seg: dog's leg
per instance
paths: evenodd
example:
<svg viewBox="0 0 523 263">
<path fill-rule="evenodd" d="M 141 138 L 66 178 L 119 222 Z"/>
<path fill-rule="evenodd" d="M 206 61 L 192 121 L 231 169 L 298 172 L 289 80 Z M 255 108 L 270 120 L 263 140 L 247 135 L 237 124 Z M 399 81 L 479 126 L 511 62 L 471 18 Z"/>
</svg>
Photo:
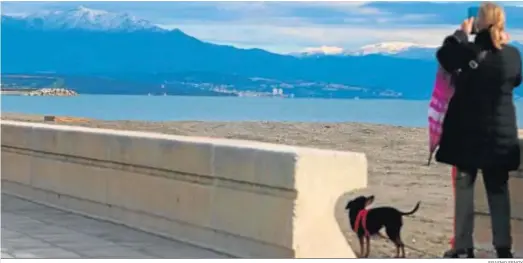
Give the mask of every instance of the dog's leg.
<svg viewBox="0 0 523 263">
<path fill-rule="evenodd" d="M 399 242 L 398 243 L 398 239 L 397 237 L 395 238 L 390 238 L 390 239 L 394 244 L 396 248 L 396 253 L 394 257 L 395 258 L 400 258 L 400 246 L 401 246 Z"/>
<path fill-rule="evenodd" d="M 405 246 L 400 237 L 398 237 L 400 244 L 400 246 L 402 254 L 402 258 L 406 258 L 405 250 Z"/>
<path fill-rule="evenodd" d="M 401 228 L 401 224 L 398 228 L 398 226 L 393 228 L 386 228 L 386 232 L 389 238 L 394 244 L 396 247 L 396 253 L 395 258 L 400 258 L 400 248 L 403 252 L 403 257 L 405 256 L 403 247 L 403 243 L 401 240 L 400 236 Z"/>
<path fill-rule="evenodd" d="M 360 250 L 359 256 L 360 258 L 364 257 L 364 237 L 362 236 L 357 237 L 359 238 Z"/>
<path fill-rule="evenodd" d="M 394 241 L 396 248 L 396 253 L 395 258 L 399 258 L 400 254 L 400 246 L 396 243 Z"/>
<path fill-rule="evenodd" d="M 370 238 L 369 236 L 365 236 L 366 244 L 366 249 L 365 258 L 368 258 L 370 253 Z"/>
<path fill-rule="evenodd" d="M 399 235 L 395 240 L 395 242 L 397 249 L 396 257 L 399 258 L 400 256 L 400 248 L 401 250 L 401 258 L 405 258 L 406 257 L 405 254 L 404 244 L 401 239 Z"/>
</svg>

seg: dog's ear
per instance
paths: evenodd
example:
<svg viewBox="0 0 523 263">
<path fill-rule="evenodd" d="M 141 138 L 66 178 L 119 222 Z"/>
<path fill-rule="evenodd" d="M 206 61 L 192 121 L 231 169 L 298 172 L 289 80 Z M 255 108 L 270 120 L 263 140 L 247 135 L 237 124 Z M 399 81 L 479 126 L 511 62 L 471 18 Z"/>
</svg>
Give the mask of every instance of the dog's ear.
<svg viewBox="0 0 523 263">
<path fill-rule="evenodd" d="M 366 206 L 367 206 L 371 205 L 374 201 L 375 198 L 372 194 L 370 197 L 369 195 L 366 199 L 365 207 Z"/>
<path fill-rule="evenodd" d="M 345 207 L 346 211 L 347 210 L 352 206 L 353 202 L 354 201 L 351 201 L 347 202 L 347 203 Z"/>
</svg>

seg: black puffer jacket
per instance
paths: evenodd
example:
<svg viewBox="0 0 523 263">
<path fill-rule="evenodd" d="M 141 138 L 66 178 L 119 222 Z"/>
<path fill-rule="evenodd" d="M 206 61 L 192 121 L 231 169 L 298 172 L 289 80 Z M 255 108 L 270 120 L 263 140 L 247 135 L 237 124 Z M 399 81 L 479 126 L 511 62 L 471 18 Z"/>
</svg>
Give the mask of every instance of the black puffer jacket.
<svg viewBox="0 0 523 263">
<path fill-rule="evenodd" d="M 461 71 L 454 79 L 455 93 L 449 104 L 447 113 L 443 125 L 443 131 L 439 148 L 436 154 L 436 161 L 456 166 L 463 169 L 471 168 L 513 170 L 517 169 L 520 163 L 520 154 L 515 107 L 513 101 L 513 89 L 522 83 L 522 68 L 521 55 L 517 49 L 509 45 L 505 45 L 501 50 L 497 50 L 492 43 L 489 30 L 480 31 L 473 43 L 469 42 L 466 33 L 458 30 L 452 35 L 446 38 L 443 45 L 437 53 L 437 57 L 440 64 L 445 70 L 452 72 Z M 484 58 L 475 70 L 470 69 L 469 62 L 477 58 L 481 50 L 486 52 Z"/>
</svg>

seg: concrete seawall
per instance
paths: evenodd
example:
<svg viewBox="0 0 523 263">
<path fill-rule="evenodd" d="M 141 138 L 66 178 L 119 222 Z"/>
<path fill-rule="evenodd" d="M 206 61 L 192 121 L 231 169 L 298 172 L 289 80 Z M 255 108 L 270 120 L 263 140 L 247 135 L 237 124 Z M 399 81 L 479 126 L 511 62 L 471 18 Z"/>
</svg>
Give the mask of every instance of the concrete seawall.
<svg viewBox="0 0 523 263">
<path fill-rule="evenodd" d="M 350 258 L 355 256 L 343 234 L 335 215 L 343 212 L 343 194 L 367 186 L 367 162 L 364 154 L 312 149 L 246 141 L 176 136 L 161 134 L 6 121 L 2 121 L 2 192 L 119 223 L 239 257 L 258 258 L 304 257 L 339 258 Z"/>
</svg>

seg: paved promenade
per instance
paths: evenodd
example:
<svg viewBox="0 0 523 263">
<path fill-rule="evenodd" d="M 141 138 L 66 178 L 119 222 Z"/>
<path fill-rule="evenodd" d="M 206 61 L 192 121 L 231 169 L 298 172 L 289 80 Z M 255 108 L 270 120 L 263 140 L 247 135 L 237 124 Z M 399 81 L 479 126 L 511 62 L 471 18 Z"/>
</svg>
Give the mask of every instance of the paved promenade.
<svg viewBox="0 0 523 263">
<path fill-rule="evenodd" d="M 1 194 L 1 258 L 8 258 L 222 258 L 226 256 L 179 242 L 170 240 L 112 223 L 92 219 L 79 215 L 67 212 L 30 202 L 10 195 Z"/>
<path fill-rule="evenodd" d="M 226 258 L 227 256 L 179 242 L 160 237 L 119 225 L 108 222 L 101 221 L 27 201 L 10 195 L 1 194 L 1 258 Z M 477 257 L 494 258 L 492 252 L 488 253 L 482 251 L 477 253 Z M 515 222 L 514 228 L 517 232 L 521 231 L 522 222 Z M 523 251 L 518 250 L 519 243 L 516 247 L 516 255 L 521 257 Z M 517 244 L 523 239 L 517 234 L 514 238 Z M 490 220 L 486 217 L 480 217 L 478 221 Z M 490 229 L 485 229 L 484 233 L 488 236 Z M 485 241 L 486 249 L 490 249 L 490 245 Z"/>
</svg>

